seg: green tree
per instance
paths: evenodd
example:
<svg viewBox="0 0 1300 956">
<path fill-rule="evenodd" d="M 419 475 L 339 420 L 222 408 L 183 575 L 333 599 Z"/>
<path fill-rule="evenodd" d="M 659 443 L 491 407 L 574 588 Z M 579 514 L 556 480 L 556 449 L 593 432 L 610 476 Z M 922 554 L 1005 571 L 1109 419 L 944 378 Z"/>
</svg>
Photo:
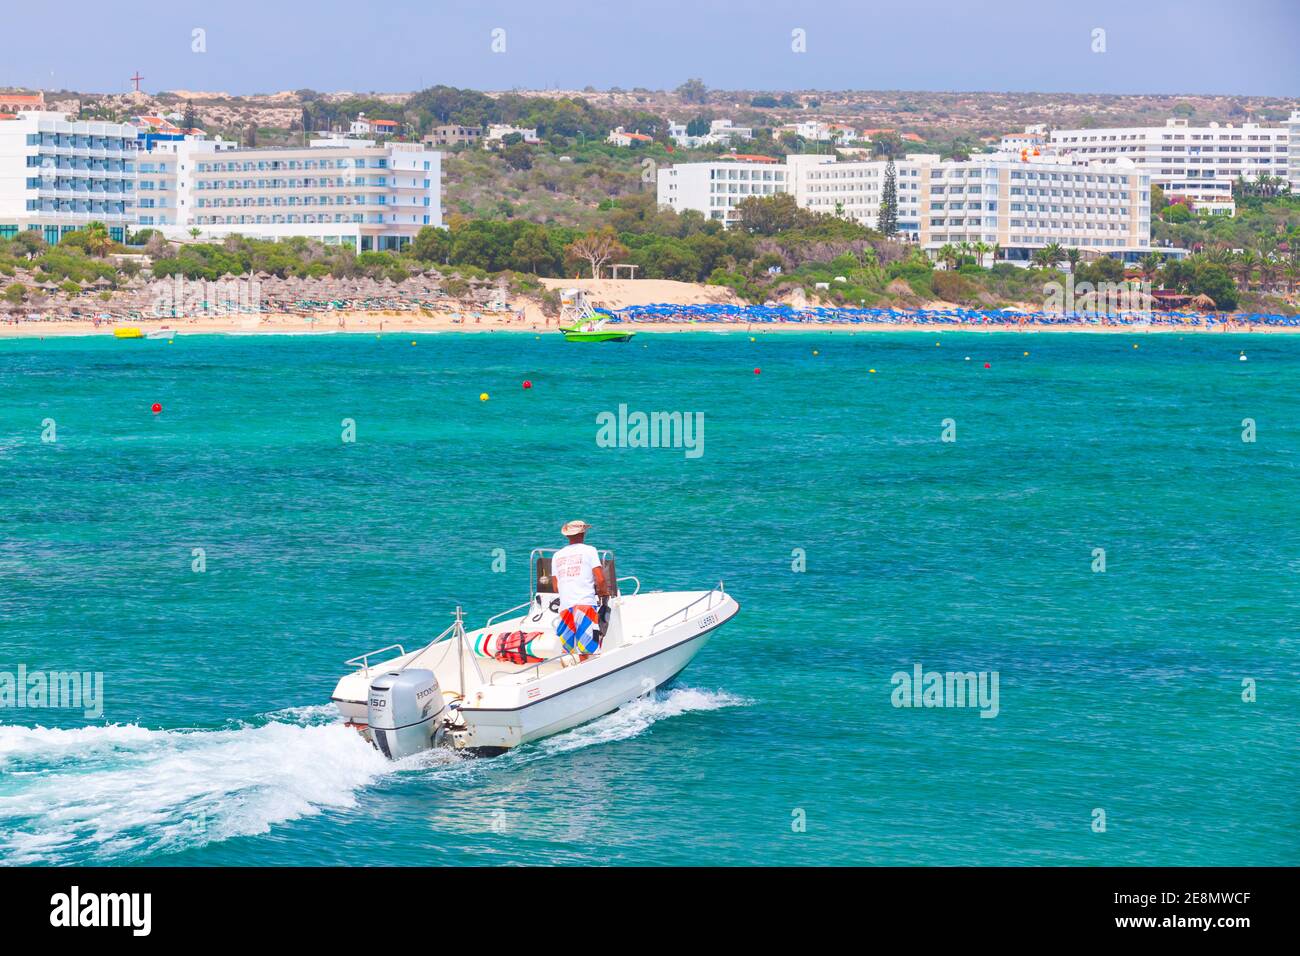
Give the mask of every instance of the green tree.
<svg viewBox="0 0 1300 956">
<path fill-rule="evenodd" d="M 691 78 L 679 86 L 674 92 L 686 103 L 699 104 L 707 103 L 709 97 L 707 88 L 700 78 Z"/>
<path fill-rule="evenodd" d="M 695 117 L 688 121 L 686 128 L 686 134 L 689 136 L 702 136 L 707 135 L 710 131 L 712 121 L 709 117 L 701 115 Z"/>
<path fill-rule="evenodd" d="M 744 230 L 751 234 L 770 236 L 800 228 L 815 217 L 798 206 L 794 196 L 788 193 L 778 193 L 768 196 L 750 196 L 738 203 L 735 208 Z"/>
<path fill-rule="evenodd" d="M 48 246 L 38 230 L 28 229 L 18 233 L 13 242 L 27 258 L 31 259 L 46 250 Z"/>
<path fill-rule="evenodd" d="M 530 148 L 522 142 L 516 142 L 502 148 L 501 153 L 503 160 L 513 169 L 519 171 L 529 170 L 534 166 Z"/>
<path fill-rule="evenodd" d="M 1236 309 L 1238 302 L 1238 294 L 1237 289 L 1227 271 L 1223 266 L 1202 262 L 1195 267 L 1187 290 L 1193 295 L 1205 294 L 1214 300 L 1217 308 L 1228 311 Z"/>
<path fill-rule="evenodd" d="M 896 169 L 892 155 L 886 165 L 882 194 L 878 218 L 877 229 L 887 238 L 892 238 L 898 232 L 898 205 L 896 181 Z"/>
<path fill-rule="evenodd" d="M 550 244 L 547 230 L 542 226 L 532 223 L 526 223 L 519 236 L 514 242 L 511 249 L 511 257 L 512 267 L 519 271 L 527 272 L 539 275 L 551 275 L 555 274 L 554 264 L 555 256 Z"/>
<path fill-rule="evenodd" d="M 427 262 L 444 263 L 448 260 L 451 249 L 450 233 L 447 229 L 425 226 L 419 230 L 409 249 L 410 254 L 416 259 Z"/>
<path fill-rule="evenodd" d="M 82 243 L 88 254 L 102 258 L 113 248 L 114 244 L 104 223 L 99 221 L 91 221 L 81 231 L 83 239 Z"/>
</svg>

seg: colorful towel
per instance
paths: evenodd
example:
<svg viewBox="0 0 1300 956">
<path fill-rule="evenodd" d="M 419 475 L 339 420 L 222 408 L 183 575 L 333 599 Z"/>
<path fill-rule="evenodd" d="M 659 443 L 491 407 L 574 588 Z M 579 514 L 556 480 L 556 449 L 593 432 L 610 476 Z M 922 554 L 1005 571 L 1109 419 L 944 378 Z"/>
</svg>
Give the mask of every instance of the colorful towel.
<svg viewBox="0 0 1300 956">
<path fill-rule="evenodd" d="M 599 640 L 597 630 L 598 614 L 595 607 L 583 605 L 577 605 L 571 608 L 561 611 L 557 620 L 556 631 L 565 652 L 586 655 L 595 653 L 599 648 Z"/>
</svg>

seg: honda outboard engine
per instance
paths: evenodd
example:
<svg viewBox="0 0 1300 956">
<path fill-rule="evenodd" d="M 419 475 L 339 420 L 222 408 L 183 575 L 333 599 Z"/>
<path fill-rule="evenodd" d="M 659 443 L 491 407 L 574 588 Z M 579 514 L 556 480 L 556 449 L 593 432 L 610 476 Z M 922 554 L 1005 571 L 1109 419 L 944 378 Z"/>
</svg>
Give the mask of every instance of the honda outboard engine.
<svg viewBox="0 0 1300 956">
<path fill-rule="evenodd" d="M 368 725 L 376 745 L 386 757 L 397 760 L 431 748 L 438 740 L 442 731 L 441 718 L 446 706 L 435 674 L 427 668 L 388 671 L 372 681 L 368 701 Z"/>
</svg>

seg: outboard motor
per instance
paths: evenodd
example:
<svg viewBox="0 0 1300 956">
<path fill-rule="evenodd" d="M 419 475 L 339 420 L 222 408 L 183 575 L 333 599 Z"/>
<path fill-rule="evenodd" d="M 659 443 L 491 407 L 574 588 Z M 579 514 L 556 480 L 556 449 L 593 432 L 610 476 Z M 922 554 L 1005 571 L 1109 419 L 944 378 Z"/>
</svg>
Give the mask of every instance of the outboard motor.
<svg viewBox="0 0 1300 956">
<path fill-rule="evenodd" d="M 386 757 L 397 760 L 431 748 L 437 742 L 443 730 L 440 719 L 446 707 L 436 675 L 427 668 L 388 671 L 372 681 L 368 701 L 368 725 L 376 745 Z"/>
</svg>

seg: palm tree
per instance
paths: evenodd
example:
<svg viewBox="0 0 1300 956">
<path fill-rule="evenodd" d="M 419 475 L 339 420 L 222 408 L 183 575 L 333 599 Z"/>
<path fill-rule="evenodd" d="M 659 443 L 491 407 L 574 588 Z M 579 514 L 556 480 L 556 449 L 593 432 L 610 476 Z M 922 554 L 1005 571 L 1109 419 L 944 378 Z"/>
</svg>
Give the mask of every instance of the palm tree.
<svg viewBox="0 0 1300 956">
<path fill-rule="evenodd" d="M 104 223 L 99 221 L 92 221 L 83 228 L 84 247 L 89 254 L 98 257 L 102 257 L 113 248 L 114 243 Z"/>
<path fill-rule="evenodd" d="M 1035 264 L 1044 269 L 1053 269 L 1066 258 L 1066 253 L 1060 244 L 1053 242 L 1034 252 L 1031 258 Z"/>
<path fill-rule="evenodd" d="M 1260 253 L 1258 269 L 1260 277 L 1261 291 L 1267 292 L 1274 284 L 1281 270 L 1281 263 L 1270 253 Z"/>
<path fill-rule="evenodd" d="M 1285 265 L 1284 270 L 1287 281 L 1288 291 L 1293 294 L 1300 288 L 1300 256 L 1293 254 Z"/>
<path fill-rule="evenodd" d="M 1232 268 L 1243 291 L 1249 291 L 1250 281 L 1258 261 L 1254 252 L 1250 250 L 1244 250 L 1235 256 L 1232 262 Z"/>
<path fill-rule="evenodd" d="M 978 265 L 982 268 L 988 268 L 985 264 L 985 257 L 992 251 L 994 247 L 982 241 L 978 241 L 973 244 L 972 248 L 976 256 Z"/>
<path fill-rule="evenodd" d="M 950 243 L 946 243 L 938 249 L 936 254 L 939 260 L 945 264 L 945 267 L 951 270 L 955 269 L 957 264 L 960 259 L 960 253 L 957 247 Z"/>
<path fill-rule="evenodd" d="M 1070 270 L 1072 274 L 1077 272 L 1079 264 L 1083 256 L 1082 251 L 1076 247 L 1071 247 L 1066 250 L 1065 254 L 1070 266 Z"/>
<path fill-rule="evenodd" d="M 1202 254 L 1205 260 L 1210 263 L 1229 267 L 1232 265 L 1233 255 L 1229 248 L 1223 245 L 1217 245 Z"/>
<path fill-rule="evenodd" d="M 1154 252 L 1146 255 L 1139 261 L 1138 266 L 1140 270 L 1144 281 L 1148 283 L 1152 283 L 1159 272 L 1163 262 L 1163 255 Z"/>
</svg>

